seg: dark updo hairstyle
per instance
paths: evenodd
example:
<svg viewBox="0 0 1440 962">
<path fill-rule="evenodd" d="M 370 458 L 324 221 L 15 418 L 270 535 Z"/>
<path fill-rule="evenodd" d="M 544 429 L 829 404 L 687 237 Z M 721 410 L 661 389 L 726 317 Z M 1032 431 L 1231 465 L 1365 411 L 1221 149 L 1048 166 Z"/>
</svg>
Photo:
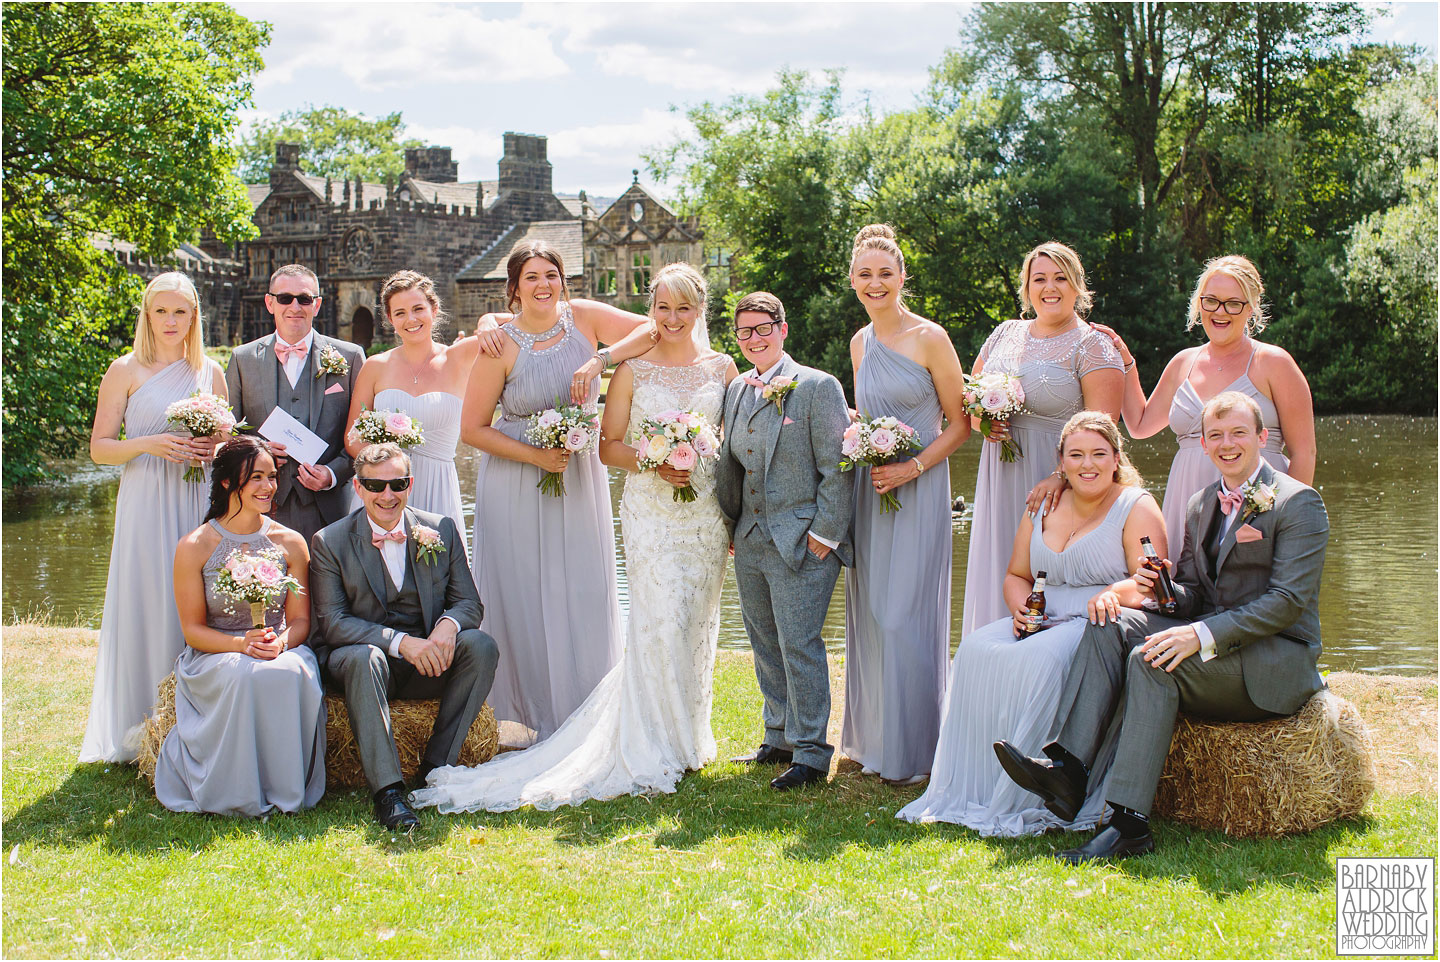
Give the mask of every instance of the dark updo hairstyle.
<svg viewBox="0 0 1440 962">
<path fill-rule="evenodd" d="M 259 455 L 264 453 L 273 457 L 270 447 L 263 439 L 252 435 L 238 435 L 228 440 L 219 448 L 213 461 L 209 508 L 201 524 L 214 519 L 223 519 L 229 514 L 231 496 L 242 488 L 249 476 Z"/>
<path fill-rule="evenodd" d="M 508 257 L 506 265 L 507 275 L 506 287 L 507 309 L 513 312 L 519 299 L 518 286 L 522 270 L 526 262 L 533 258 L 541 258 L 551 263 L 558 269 L 561 279 L 561 299 L 570 300 L 570 293 L 566 280 L 566 273 L 561 256 L 549 243 L 539 239 L 523 239 L 515 244 Z"/>
<path fill-rule="evenodd" d="M 441 304 L 433 280 L 428 276 L 414 270 L 401 270 L 392 274 L 383 284 L 380 295 L 385 322 L 389 322 L 390 302 L 394 295 L 413 289 L 419 290 L 429 304 L 433 314 L 432 338 L 437 329 L 449 319 Z"/>
</svg>

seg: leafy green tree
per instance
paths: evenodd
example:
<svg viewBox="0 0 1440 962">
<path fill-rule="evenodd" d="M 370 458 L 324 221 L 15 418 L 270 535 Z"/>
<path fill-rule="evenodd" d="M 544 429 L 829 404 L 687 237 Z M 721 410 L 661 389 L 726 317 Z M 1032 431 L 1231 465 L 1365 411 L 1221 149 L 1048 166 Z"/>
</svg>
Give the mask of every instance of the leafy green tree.
<svg viewBox="0 0 1440 962">
<path fill-rule="evenodd" d="M 124 238 L 158 261 L 205 226 L 229 241 L 251 235 L 250 208 L 230 147 L 239 108 L 250 101 L 250 77 L 263 66 L 259 52 L 269 32 L 219 3 L 114 4 L 38 3 L 3 5 L 3 311 L 5 484 L 44 478 L 48 459 L 74 456 L 86 440 L 98 381 L 108 363 L 130 338 L 139 283 L 92 241 L 103 236 Z"/>
<path fill-rule="evenodd" d="M 257 124 L 242 139 L 240 176 L 248 183 L 266 182 L 275 158 L 275 145 L 280 142 L 300 144 L 302 148 L 300 166 L 309 173 L 339 180 L 360 178 L 372 182 L 382 182 L 389 178 L 398 178 L 404 171 L 404 148 L 423 146 L 416 138 L 402 139 L 405 127 L 400 111 L 372 119 L 336 106 L 308 107 L 301 110 L 285 111 L 278 119 Z"/>
</svg>

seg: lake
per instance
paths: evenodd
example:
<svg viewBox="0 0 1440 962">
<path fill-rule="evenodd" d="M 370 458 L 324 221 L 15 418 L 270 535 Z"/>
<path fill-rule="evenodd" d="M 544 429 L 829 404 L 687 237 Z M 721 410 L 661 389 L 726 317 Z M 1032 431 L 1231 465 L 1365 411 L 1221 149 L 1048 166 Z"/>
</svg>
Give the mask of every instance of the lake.
<svg viewBox="0 0 1440 962">
<path fill-rule="evenodd" d="M 1435 674 L 1437 662 L 1437 419 L 1396 416 L 1325 416 L 1317 419 L 1318 462 L 1316 484 L 1329 509 L 1331 528 L 1320 604 L 1324 647 L 1321 668 L 1404 674 Z M 6 621 L 41 611 L 63 622 L 98 626 L 104 595 L 119 469 L 85 463 L 77 464 L 68 480 L 3 495 L 3 589 L 0 594 Z M 1166 431 L 1153 438 L 1129 444 L 1130 453 L 1150 489 L 1160 499 L 1174 448 L 1173 435 Z M 952 647 L 958 643 L 969 532 L 969 510 L 952 518 L 954 570 Z M 973 496 L 980 444 L 977 434 L 948 461 L 953 494 Z M 722 602 L 721 647 L 747 648 L 733 576 L 727 575 Z M 831 650 L 844 650 L 843 576 L 832 601 L 824 633 Z M 472 515 L 477 452 L 463 446 L 459 468 L 467 518 Z M 622 608 L 627 600 L 618 520 L 616 530 Z M 611 471 L 612 498 L 618 506 L 622 472 Z"/>
</svg>

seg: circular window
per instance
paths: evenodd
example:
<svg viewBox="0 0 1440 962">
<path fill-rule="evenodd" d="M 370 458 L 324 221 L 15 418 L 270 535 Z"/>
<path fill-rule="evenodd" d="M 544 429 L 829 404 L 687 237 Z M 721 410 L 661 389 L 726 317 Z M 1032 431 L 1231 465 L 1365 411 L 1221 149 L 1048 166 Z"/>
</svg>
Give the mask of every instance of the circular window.
<svg viewBox="0 0 1440 962">
<path fill-rule="evenodd" d="M 644 213 L 644 205 L 639 201 L 637 201 L 632 204 L 631 213 L 632 220 L 639 221 L 643 219 Z"/>
</svg>

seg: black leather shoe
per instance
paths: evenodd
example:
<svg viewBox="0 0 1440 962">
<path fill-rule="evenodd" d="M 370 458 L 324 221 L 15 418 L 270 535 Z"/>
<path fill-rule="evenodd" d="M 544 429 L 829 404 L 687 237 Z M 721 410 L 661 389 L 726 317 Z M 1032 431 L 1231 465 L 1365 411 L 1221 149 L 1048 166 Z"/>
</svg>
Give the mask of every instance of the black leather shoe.
<svg viewBox="0 0 1440 962">
<path fill-rule="evenodd" d="M 1088 842 L 1079 848 L 1058 852 L 1055 857 L 1071 864 L 1080 864 L 1103 859 L 1116 859 L 1145 854 L 1154 850 L 1153 836 L 1148 831 L 1137 837 L 1125 837 L 1115 827 L 1106 825 Z"/>
<path fill-rule="evenodd" d="M 1064 821 L 1073 821 L 1084 800 L 1088 774 L 1081 763 L 1058 746 L 1046 746 L 1044 751 L 1052 757 L 1051 761 L 1030 758 L 1008 741 L 1001 740 L 994 743 L 994 751 L 1004 771 L 1019 786 L 1041 797 L 1046 808 Z"/>
<path fill-rule="evenodd" d="M 824 782 L 827 775 L 826 771 L 800 763 L 794 763 L 770 782 L 771 787 L 777 790 L 786 790 L 814 782 Z"/>
<path fill-rule="evenodd" d="M 407 832 L 419 826 L 419 818 L 409 804 L 406 794 L 398 788 L 392 786 L 377 793 L 374 804 L 374 812 L 376 820 L 387 829 Z"/>
<path fill-rule="evenodd" d="M 754 753 L 747 755 L 734 757 L 730 761 L 742 764 L 764 764 L 789 765 L 793 763 L 793 754 L 791 750 L 777 748 L 763 743 Z"/>
</svg>

